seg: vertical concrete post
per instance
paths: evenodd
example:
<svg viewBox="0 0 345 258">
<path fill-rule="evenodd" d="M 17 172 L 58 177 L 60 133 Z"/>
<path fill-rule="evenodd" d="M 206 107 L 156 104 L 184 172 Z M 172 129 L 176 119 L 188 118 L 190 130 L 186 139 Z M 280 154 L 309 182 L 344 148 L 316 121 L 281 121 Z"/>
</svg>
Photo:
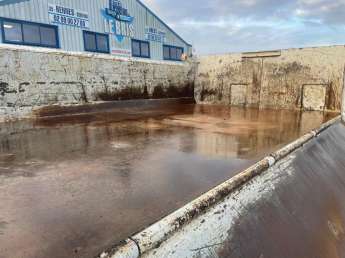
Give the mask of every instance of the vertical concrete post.
<svg viewBox="0 0 345 258">
<path fill-rule="evenodd" d="M 344 65 L 343 81 L 342 99 L 341 109 L 342 121 L 345 122 L 345 67 Z"/>
</svg>

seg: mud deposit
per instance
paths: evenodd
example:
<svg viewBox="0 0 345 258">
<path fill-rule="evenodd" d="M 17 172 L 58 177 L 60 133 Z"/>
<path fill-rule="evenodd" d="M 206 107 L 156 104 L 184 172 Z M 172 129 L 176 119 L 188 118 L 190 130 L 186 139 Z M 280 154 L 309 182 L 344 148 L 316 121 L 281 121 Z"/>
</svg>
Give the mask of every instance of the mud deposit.
<svg viewBox="0 0 345 258">
<path fill-rule="evenodd" d="M 178 208 L 252 164 L 262 157 L 284 145 L 336 115 L 317 112 L 303 112 L 230 108 L 214 106 L 181 105 L 155 109 L 125 108 L 112 112 L 90 116 L 75 117 L 67 122 L 62 119 L 1 124 L 0 130 L 0 258 L 93 257 L 121 240 L 142 229 Z"/>
</svg>

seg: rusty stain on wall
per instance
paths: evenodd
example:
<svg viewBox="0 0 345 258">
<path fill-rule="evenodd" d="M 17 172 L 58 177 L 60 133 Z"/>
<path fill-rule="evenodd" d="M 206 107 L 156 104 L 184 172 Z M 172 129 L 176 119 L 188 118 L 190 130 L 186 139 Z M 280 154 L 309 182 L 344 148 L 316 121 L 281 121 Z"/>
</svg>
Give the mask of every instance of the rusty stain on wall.
<svg viewBox="0 0 345 258">
<path fill-rule="evenodd" d="M 278 51 L 269 51 L 250 53 L 240 53 L 200 57 L 195 86 L 196 98 L 198 103 L 212 104 L 243 105 L 249 107 L 294 109 L 304 108 L 310 110 L 326 110 L 339 111 L 340 107 L 343 78 L 343 71 L 345 56 L 345 46 L 332 46 L 328 47 L 324 47 L 297 49 L 290 49 Z M 305 88 L 305 85 L 321 85 L 320 88 L 315 88 L 314 91 L 310 91 L 310 87 Z M 306 106 L 303 105 L 303 97 L 307 97 L 309 104 Z M 229 90 L 227 85 L 236 85 L 231 91 L 229 99 Z M 246 92 L 245 104 L 243 104 L 244 98 L 242 93 Z M 242 89 L 239 87 L 242 83 Z M 222 96 L 221 100 L 218 96 Z M 309 96 L 302 96 L 306 94 Z"/>
</svg>

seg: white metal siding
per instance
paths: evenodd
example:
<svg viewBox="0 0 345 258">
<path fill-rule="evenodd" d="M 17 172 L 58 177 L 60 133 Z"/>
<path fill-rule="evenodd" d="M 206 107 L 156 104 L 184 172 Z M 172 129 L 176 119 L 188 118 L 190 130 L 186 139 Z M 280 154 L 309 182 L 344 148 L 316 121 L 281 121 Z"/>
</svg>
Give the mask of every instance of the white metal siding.
<svg viewBox="0 0 345 258">
<path fill-rule="evenodd" d="M 24 2 L 11 4 L 0 6 L 0 17 L 10 18 L 41 23 L 49 24 L 48 9 L 48 4 L 57 4 L 66 7 L 74 8 L 89 13 L 89 17 L 90 31 L 102 33 L 106 33 L 106 22 L 101 14 L 101 10 L 108 7 L 109 0 L 31 0 Z M 145 40 L 145 27 L 153 27 L 166 32 L 166 40 L 165 44 L 176 46 L 184 48 L 185 53 L 191 53 L 191 46 L 188 45 L 171 31 L 168 27 L 136 0 L 121 0 L 123 6 L 129 10 L 130 15 L 134 17 L 134 39 Z M 83 33 L 81 28 L 63 25 L 59 25 L 59 35 L 61 48 L 68 51 L 84 51 Z M 150 41 L 151 58 L 159 60 L 163 59 L 163 43 L 154 42 Z M 129 49 L 131 49 L 131 42 L 130 38 L 126 38 L 120 43 L 110 34 L 110 43 L 111 47 Z"/>
</svg>

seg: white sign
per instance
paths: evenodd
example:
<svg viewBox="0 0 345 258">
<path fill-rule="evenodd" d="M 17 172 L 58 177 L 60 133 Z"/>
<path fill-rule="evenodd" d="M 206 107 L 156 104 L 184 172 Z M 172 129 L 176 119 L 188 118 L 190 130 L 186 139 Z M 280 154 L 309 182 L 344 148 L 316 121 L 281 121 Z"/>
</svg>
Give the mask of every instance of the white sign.
<svg viewBox="0 0 345 258">
<path fill-rule="evenodd" d="M 64 7 L 59 5 L 48 4 L 48 11 L 50 23 L 56 24 L 60 24 L 64 25 L 77 27 L 84 28 L 89 28 L 89 14 L 86 12 L 80 11 L 73 8 Z"/>
<path fill-rule="evenodd" d="M 166 34 L 164 31 L 161 31 L 156 28 L 150 27 L 146 27 L 145 30 L 145 39 L 149 41 L 153 41 L 163 43 L 165 42 Z"/>
<path fill-rule="evenodd" d="M 131 57 L 132 55 L 132 54 L 131 50 L 128 49 L 114 48 L 111 51 L 112 55 L 123 57 Z"/>
</svg>

